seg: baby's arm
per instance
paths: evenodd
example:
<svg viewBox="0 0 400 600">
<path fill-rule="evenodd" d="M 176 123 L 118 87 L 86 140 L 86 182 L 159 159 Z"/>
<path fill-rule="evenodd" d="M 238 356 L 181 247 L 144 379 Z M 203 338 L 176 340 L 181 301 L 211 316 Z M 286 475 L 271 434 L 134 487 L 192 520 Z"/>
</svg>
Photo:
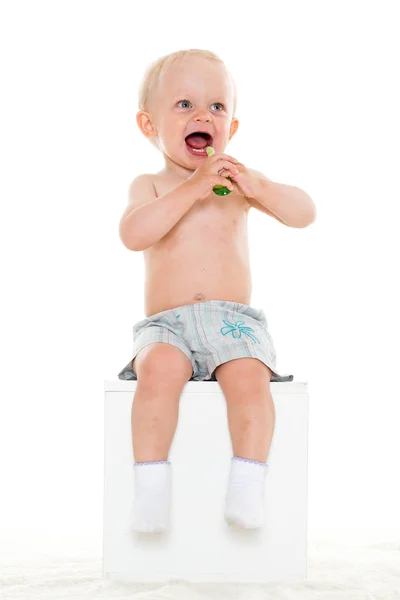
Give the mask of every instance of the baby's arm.
<svg viewBox="0 0 400 600">
<path fill-rule="evenodd" d="M 249 204 L 255 208 L 272 216 L 287 226 L 296 227 L 305 227 L 314 222 L 316 218 L 316 208 L 314 202 L 306 192 L 297 187 L 289 185 L 277 183 L 269 179 L 262 173 L 253 169 L 247 169 L 253 176 L 258 178 L 261 184 L 259 195 L 255 198 L 247 198 Z"/>
<path fill-rule="evenodd" d="M 128 205 L 121 218 L 119 228 L 120 239 L 128 249 L 134 251 L 143 251 L 157 242 L 168 233 L 197 200 L 192 188 L 186 181 L 176 187 L 160 197 L 156 197 L 156 192 L 152 180 L 152 175 L 144 174 L 136 177 L 132 182 L 129 188 L 128 199 Z"/>
</svg>

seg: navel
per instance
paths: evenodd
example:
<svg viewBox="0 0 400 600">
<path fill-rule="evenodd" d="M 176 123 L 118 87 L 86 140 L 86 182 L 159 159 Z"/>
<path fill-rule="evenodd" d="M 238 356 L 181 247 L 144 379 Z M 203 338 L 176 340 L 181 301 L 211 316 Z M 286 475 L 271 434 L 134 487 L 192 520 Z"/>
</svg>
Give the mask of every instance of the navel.
<svg viewBox="0 0 400 600">
<path fill-rule="evenodd" d="M 200 293 L 196 295 L 194 299 L 197 301 L 201 301 L 205 299 L 205 296 L 202 294 Z"/>
</svg>

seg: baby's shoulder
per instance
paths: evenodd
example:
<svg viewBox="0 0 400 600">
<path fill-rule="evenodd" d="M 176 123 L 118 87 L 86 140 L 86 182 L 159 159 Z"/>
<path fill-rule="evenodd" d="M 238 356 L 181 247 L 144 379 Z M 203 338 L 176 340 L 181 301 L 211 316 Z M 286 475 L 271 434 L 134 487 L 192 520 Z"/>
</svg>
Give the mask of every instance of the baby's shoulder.
<svg viewBox="0 0 400 600">
<path fill-rule="evenodd" d="M 172 174 L 161 171 L 160 172 L 149 175 L 156 191 L 157 196 L 163 195 L 173 189 L 180 184 L 183 180 L 178 178 Z"/>
</svg>

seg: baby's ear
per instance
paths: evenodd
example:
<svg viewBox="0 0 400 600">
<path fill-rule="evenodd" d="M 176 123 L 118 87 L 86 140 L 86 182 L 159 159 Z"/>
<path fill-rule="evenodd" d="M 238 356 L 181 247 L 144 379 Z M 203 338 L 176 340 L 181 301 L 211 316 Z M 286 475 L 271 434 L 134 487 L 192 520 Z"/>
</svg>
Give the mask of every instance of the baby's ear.
<svg viewBox="0 0 400 600">
<path fill-rule="evenodd" d="M 154 138 L 158 135 L 152 124 L 150 114 L 146 111 L 139 111 L 136 115 L 136 120 L 140 130 L 148 139 Z"/>
<path fill-rule="evenodd" d="M 237 118 L 233 118 L 231 123 L 230 130 L 229 140 L 233 137 L 237 130 L 239 125 L 239 122 Z"/>
</svg>

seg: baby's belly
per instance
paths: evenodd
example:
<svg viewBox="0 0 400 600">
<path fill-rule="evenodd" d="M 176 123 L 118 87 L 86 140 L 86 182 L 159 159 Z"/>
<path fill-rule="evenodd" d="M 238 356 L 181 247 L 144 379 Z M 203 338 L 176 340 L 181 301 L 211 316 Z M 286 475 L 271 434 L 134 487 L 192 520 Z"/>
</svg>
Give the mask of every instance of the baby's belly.
<svg viewBox="0 0 400 600">
<path fill-rule="evenodd" d="M 213 247 L 207 249 L 207 244 L 184 244 L 168 252 L 166 248 L 145 254 L 146 270 L 145 293 L 145 313 L 146 317 L 150 316 L 162 311 L 189 304 L 211 300 L 228 300 L 250 305 L 252 286 L 247 243 L 243 240 L 242 244 L 225 244 L 219 248 Z"/>
</svg>

